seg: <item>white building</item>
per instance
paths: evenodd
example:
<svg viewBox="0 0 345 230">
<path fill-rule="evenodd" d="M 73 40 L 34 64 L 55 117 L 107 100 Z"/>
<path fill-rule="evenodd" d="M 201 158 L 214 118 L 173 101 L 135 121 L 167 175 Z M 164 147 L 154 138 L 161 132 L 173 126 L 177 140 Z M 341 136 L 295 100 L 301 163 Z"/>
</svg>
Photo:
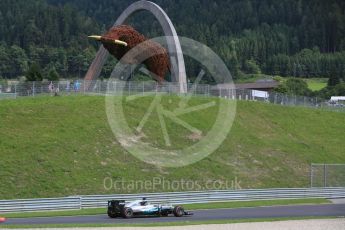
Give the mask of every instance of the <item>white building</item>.
<svg viewBox="0 0 345 230">
<path fill-rule="evenodd" d="M 330 100 L 330 101 L 335 102 L 345 101 L 345 96 L 332 96 Z"/>
<path fill-rule="evenodd" d="M 252 92 L 252 95 L 253 99 L 257 99 L 260 98 L 258 99 L 268 100 L 269 96 L 269 93 L 265 91 L 254 90 L 250 91 Z"/>
</svg>

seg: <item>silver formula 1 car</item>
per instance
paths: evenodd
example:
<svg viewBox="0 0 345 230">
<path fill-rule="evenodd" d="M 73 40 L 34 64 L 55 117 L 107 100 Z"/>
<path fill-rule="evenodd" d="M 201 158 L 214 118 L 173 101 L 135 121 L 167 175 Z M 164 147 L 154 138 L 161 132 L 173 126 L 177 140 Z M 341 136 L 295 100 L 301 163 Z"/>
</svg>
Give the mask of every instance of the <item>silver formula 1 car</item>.
<svg viewBox="0 0 345 230">
<path fill-rule="evenodd" d="M 150 204 L 144 197 L 142 200 L 138 200 L 131 202 L 125 202 L 125 200 L 112 200 L 108 201 L 108 210 L 107 212 L 109 217 L 113 218 L 120 217 L 127 218 L 131 218 L 135 216 L 167 216 L 172 213 L 176 217 L 181 217 L 185 215 L 194 215 L 190 212 L 186 212 L 182 206 L 178 206 L 158 204 Z"/>
</svg>

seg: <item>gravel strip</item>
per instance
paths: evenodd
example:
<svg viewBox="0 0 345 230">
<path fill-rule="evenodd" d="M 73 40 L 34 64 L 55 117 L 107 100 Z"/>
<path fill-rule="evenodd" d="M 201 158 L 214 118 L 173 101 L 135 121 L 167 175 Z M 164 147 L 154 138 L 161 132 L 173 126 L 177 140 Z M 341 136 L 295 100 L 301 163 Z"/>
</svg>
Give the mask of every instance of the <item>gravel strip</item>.
<svg viewBox="0 0 345 230">
<path fill-rule="evenodd" d="M 294 220 L 286 221 L 264 222 L 243 223 L 225 224 L 196 225 L 184 226 L 160 227 L 111 227 L 89 228 L 81 228 L 83 230 L 91 230 L 95 229 L 100 230 L 147 230 L 151 229 L 168 230 L 182 230 L 180 229 L 189 230 L 249 230 L 247 229 L 256 230 L 319 230 L 345 230 L 345 218 L 338 218 L 336 219 L 323 219 L 319 220 L 315 219 L 309 220 Z M 75 230 L 80 228 L 54 228 L 57 230 Z"/>
</svg>

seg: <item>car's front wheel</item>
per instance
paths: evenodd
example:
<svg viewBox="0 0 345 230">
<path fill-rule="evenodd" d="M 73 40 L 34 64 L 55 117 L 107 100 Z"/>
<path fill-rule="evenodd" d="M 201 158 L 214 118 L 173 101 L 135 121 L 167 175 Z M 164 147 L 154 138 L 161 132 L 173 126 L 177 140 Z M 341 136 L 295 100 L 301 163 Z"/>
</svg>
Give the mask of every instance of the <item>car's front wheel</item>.
<svg viewBox="0 0 345 230">
<path fill-rule="evenodd" d="M 180 206 L 175 206 L 173 210 L 173 213 L 175 217 L 182 217 L 184 214 L 184 209 Z"/>
</svg>

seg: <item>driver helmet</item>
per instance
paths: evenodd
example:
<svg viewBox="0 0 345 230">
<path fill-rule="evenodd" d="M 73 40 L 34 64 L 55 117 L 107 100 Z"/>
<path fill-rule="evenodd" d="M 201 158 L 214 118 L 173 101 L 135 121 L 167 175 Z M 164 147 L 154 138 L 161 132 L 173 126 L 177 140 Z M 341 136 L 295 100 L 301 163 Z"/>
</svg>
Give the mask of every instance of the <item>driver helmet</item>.
<svg viewBox="0 0 345 230">
<path fill-rule="evenodd" d="M 144 197 L 140 203 L 141 206 L 143 206 L 147 205 L 148 201 L 147 203 L 146 197 L 145 199 Z"/>
</svg>

